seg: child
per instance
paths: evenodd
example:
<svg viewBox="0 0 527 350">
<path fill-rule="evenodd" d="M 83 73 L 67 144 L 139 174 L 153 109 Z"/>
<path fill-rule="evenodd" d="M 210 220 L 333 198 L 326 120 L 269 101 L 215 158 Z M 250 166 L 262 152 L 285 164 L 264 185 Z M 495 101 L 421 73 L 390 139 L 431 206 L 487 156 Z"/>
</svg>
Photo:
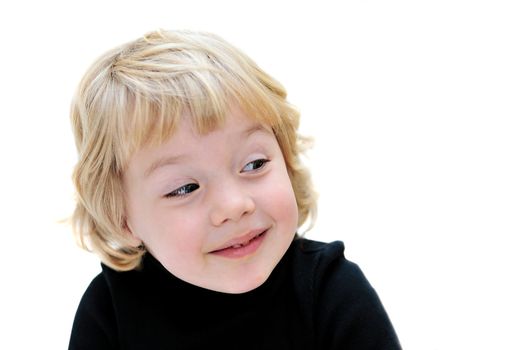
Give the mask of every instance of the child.
<svg viewBox="0 0 527 350">
<path fill-rule="evenodd" d="M 316 200 L 308 172 L 300 162 L 303 140 L 297 133 L 299 114 L 287 101 L 285 89 L 239 50 L 213 34 L 187 31 L 157 31 L 110 51 L 97 60 L 83 78 L 73 102 L 71 118 L 79 157 L 73 176 L 78 199 L 72 219 L 76 236 L 83 247 L 98 254 L 102 261 L 102 271 L 91 283 L 82 298 L 74 320 L 69 349 L 204 349 L 208 348 L 257 349 L 400 349 L 399 342 L 381 302 L 357 265 L 344 259 L 342 242 L 324 243 L 302 238 L 297 232 L 299 227 L 314 217 Z"/>
</svg>

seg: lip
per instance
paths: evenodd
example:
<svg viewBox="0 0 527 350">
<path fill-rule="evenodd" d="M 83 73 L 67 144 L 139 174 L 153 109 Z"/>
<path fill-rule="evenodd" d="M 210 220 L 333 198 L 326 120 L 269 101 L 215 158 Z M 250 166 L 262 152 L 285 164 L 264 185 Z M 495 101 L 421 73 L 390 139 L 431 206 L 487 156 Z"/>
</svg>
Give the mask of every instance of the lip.
<svg viewBox="0 0 527 350">
<path fill-rule="evenodd" d="M 258 230 L 253 230 L 248 233 L 241 236 L 233 239 L 220 246 L 220 247 L 208 253 L 212 254 L 230 258 L 239 258 L 250 254 L 257 250 L 262 242 L 267 233 L 268 229 L 256 229 Z"/>
</svg>

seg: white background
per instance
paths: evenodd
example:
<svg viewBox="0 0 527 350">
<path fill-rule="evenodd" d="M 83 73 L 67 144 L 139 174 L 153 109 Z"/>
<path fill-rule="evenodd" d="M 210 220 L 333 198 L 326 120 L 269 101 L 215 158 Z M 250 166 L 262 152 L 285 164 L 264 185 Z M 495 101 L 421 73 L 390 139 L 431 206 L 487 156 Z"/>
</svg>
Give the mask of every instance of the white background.
<svg viewBox="0 0 527 350">
<path fill-rule="evenodd" d="M 316 227 L 307 237 L 325 241 L 344 240 L 347 257 L 359 264 L 380 295 L 405 349 L 527 349 L 526 255 L 527 211 L 527 14 L 525 1 L 310 1 L 149 1 L 25 1 L 0 5 L 0 104 L 0 174 L 1 228 L 0 349 L 66 349 L 76 306 L 88 283 L 100 269 L 96 258 L 76 247 L 69 228 L 57 222 L 69 215 L 74 205 L 70 174 L 76 158 L 68 117 L 70 98 L 83 72 L 98 55 L 112 47 L 156 29 L 200 29 L 215 32 L 245 51 L 288 89 L 291 102 L 303 112 L 302 131 L 316 138 L 309 160 L 320 195 L 320 212 Z"/>
</svg>

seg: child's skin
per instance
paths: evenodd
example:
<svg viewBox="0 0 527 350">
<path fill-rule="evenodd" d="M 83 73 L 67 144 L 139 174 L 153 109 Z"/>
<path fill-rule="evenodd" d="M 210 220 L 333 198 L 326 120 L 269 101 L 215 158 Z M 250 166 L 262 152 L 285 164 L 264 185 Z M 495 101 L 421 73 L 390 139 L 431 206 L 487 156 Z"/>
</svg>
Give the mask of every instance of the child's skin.
<svg viewBox="0 0 527 350">
<path fill-rule="evenodd" d="M 180 279 L 204 288 L 227 293 L 242 293 L 257 288 L 267 279 L 290 245 L 298 226 L 298 208 L 281 150 L 272 131 L 250 118 L 234 104 L 226 117 L 225 124 L 207 134 L 198 134 L 188 116 L 183 115 L 177 132 L 162 146 L 141 149 L 132 156 L 124 174 L 124 184 L 126 195 L 126 224 L 129 231 L 167 270 Z M 249 240 L 262 233 L 260 237 Z"/>
</svg>

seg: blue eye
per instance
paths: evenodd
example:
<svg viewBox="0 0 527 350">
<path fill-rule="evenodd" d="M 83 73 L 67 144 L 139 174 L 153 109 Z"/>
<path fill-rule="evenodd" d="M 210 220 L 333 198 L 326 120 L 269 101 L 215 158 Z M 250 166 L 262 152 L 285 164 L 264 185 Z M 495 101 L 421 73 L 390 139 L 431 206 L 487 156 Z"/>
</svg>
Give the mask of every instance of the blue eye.
<svg viewBox="0 0 527 350">
<path fill-rule="evenodd" d="M 199 189 L 199 185 L 194 183 L 190 183 L 182 186 L 164 196 L 168 198 L 173 197 L 183 197 L 198 189 Z"/>
<path fill-rule="evenodd" d="M 268 164 L 269 160 L 267 159 L 257 159 L 246 164 L 244 167 L 241 172 L 252 171 L 254 171 L 260 169 L 264 167 L 267 162 Z"/>
</svg>

